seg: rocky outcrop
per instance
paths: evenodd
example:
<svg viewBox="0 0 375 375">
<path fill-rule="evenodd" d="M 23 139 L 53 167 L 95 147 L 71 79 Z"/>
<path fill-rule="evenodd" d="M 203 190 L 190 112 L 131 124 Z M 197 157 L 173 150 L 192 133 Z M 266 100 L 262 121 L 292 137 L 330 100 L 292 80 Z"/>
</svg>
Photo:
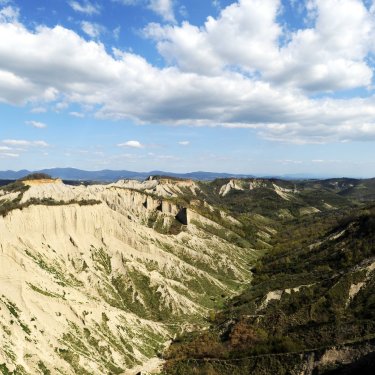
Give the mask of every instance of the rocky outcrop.
<svg viewBox="0 0 375 375">
<path fill-rule="evenodd" d="M 297 189 L 295 188 L 292 189 L 283 187 L 269 181 L 261 179 L 254 179 L 249 181 L 247 180 L 236 180 L 232 179 L 226 184 L 221 187 L 218 194 L 224 197 L 233 190 L 238 191 L 251 191 L 257 189 L 271 189 L 284 200 L 289 200 L 293 198 L 294 194 L 298 193 Z"/>
<path fill-rule="evenodd" d="M 151 175 L 150 178 L 143 182 L 131 180 L 124 180 L 120 181 L 112 185 L 114 186 L 128 188 L 137 190 L 142 191 L 149 194 L 154 194 L 161 197 L 176 197 L 188 194 L 194 196 L 201 190 L 197 182 L 190 180 L 176 180 L 164 178 L 153 178 Z"/>
<path fill-rule="evenodd" d="M 219 195 L 224 196 L 225 196 L 232 190 L 243 190 L 245 189 L 241 186 L 240 181 L 234 180 L 230 180 L 228 183 L 222 186 L 219 192 Z"/>
<path fill-rule="evenodd" d="M 143 204 L 144 207 L 148 210 L 153 211 L 160 210 L 161 208 L 161 201 L 153 198 L 149 196 L 146 196 L 145 200 Z"/>
<path fill-rule="evenodd" d="M 375 364 L 375 340 L 369 340 L 353 344 L 343 345 L 330 348 L 323 350 L 316 350 L 301 356 L 303 360 L 298 370 L 298 374 L 303 375 L 325 374 L 329 375 L 350 374 L 367 374 L 369 369 L 374 366 L 369 365 L 371 361 Z"/>
<path fill-rule="evenodd" d="M 178 214 L 179 210 L 178 206 L 169 201 L 165 200 L 162 200 L 161 205 L 161 212 L 175 216 Z"/>
</svg>

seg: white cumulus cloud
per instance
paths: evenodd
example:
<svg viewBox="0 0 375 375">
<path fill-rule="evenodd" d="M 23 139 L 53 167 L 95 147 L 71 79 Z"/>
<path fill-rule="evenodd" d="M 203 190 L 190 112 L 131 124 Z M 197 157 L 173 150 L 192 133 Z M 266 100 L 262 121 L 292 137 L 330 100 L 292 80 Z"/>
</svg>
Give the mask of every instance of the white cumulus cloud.
<svg viewBox="0 0 375 375">
<path fill-rule="evenodd" d="M 16 153 L 4 152 L 0 152 L 0 158 L 16 158 L 20 156 L 20 154 Z"/>
<path fill-rule="evenodd" d="M 176 22 L 174 11 L 174 0 L 111 0 L 113 1 L 127 6 L 131 5 L 132 6 L 142 6 L 147 8 L 151 10 L 160 16 L 164 20 L 168 22 L 172 22 L 172 23 Z"/>
<path fill-rule="evenodd" d="M 73 111 L 74 112 L 69 112 L 70 115 L 77 118 L 84 118 L 85 116 L 85 114 L 81 112 L 77 112 Z"/>
<path fill-rule="evenodd" d="M 84 32 L 89 36 L 93 38 L 97 38 L 106 30 L 103 26 L 99 24 L 86 21 L 82 21 L 81 23 L 81 27 Z"/>
<path fill-rule="evenodd" d="M 74 11 L 82 13 L 89 15 L 98 14 L 100 13 L 100 8 L 98 4 L 94 4 L 87 0 L 81 1 L 83 2 L 77 1 L 73 1 L 73 0 L 68 2 L 68 3 Z"/>
<path fill-rule="evenodd" d="M 19 9 L 15 7 L 11 6 L 7 6 L 1 9 L 0 10 L 0 22 L 15 22 L 18 20 L 19 16 Z M 1 6 L 1 2 L 0 4 Z"/>
<path fill-rule="evenodd" d="M 240 69 L 252 74 L 260 75 L 264 80 L 277 85 L 282 84 L 313 92 L 355 88 L 370 85 L 372 77 L 372 71 L 366 58 L 372 47 L 374 32 L 374 19 L 361 0 L 312 0 L 308 2 L 310 11 L 313 16 L 314 27 L 298 30 L 289 34 L 285 44 L 280 44 L 279 40 L 282 35 L 282 28 L 276 20 L 282 6 L 280 0 L 241 0 L 223 9 L 218 18 L 208 17 L 203 27 L 198 27 L 186 22 L 179 26 L 164 26 L 157 24 L 150 24 L 145 29 L 145 35 L 155 40 L 159 51 L 170 64 L 177 64 L 183 71 L 198 72 L 207 75 L 217 74 L 226 69 Z"/>
<path fill-rule="evenodd" d="M 30 125 L 36 128 L 43 129 L 41 128 L 46 128 L 47 126 L 46 124 L 38 121 L 34 121 L 32 120 L 30 121 L 26 121 L 26 124 L 29 125 Z"/>
<path fill-rule="evenodd" d="M 138 141 L 134 140 L 130 140 L 123 143 L 118 144 L 119 147 L 123 147 L 136 148 L 142 148 L 145 146 Z"/>
<path fill-rule="evenodd" d="M 173 7 L 173 0 L 150 0 L 149 3 L 148 7 L 163 18 L 166 21 L 172 22 L 176 22 Z"/>
<path fill-rule="evenodd" d="M 34 141 L 25 140 L 15 139 L 6 139 L 0 142 L 4 143 L 3 144 L 16 147 L 49 147 L 48 143 L 44 141 L 40 140 Z"/>
<path fill-rule="evenodd" d="M 324 94 L 356 88 L 368 89 L 374 72 L 369 60 L 375 48 L 374 18 L 361 0 L 309 0 L 313 14 L 310 26 L 286 34 L 278 20 L 281 4 L 279 0 L 240 0 L 221 10 L 219 17 L 209 17 L 201 28 L 184 21 L 181 25 L 148 25 L 144 34 L 154 39 L 160 52 L 169 63 L 163 68 L 154 66 L 144 58 L 134 53 L 117 50 L 107 51 L 104 45 L 94 40 L 88 41 L 73 31 L 61 26 L 39 26 L 32 31 L 13 18 L 0 18 L 0 102 L 21 105 L 29 103 L 36 107 L 56 106 L 74 104 L 93 109 L 96 118 L 125 119 L 139 123 L 240 128 L 249 128 L 262 137 L 275 141 L 302 143 L 317 143 L 375 139 L 375 99 L 370 90 L 367 97 L 340 99 Z M 122 146 L 141 148 L 142 143 L 137 144 Z"/>
<path fill-rule="evenodd" d="M 169 63 L 175 63 L 185 71 L 199 72 L 208 75 L 217 74 L 226 67 L 237 65 L 249 71 L 273 67 L 276 63 L 278 55 L 278 39 L 281 35 L 282 27 L 275 22 L 280 6 L 280 0 L 243 0 L 232 4 L 222 10 L 218 18 L 208 17 L 203 27 L 198 27 L 187 22 L 183 22 L 181 26 L 164 26 L 157 24 L 150 24 L 145 30 L 145 34 L 157 41 L 157 48 Z"/>
</svg>

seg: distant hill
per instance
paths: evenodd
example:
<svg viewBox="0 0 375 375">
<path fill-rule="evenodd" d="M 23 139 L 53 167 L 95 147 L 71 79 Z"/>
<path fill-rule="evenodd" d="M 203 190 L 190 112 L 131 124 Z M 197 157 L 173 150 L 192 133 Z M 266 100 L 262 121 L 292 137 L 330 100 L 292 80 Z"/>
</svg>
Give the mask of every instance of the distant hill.
<svg viewBox="0 0 375 375">
<path fill-rule="evenodd" d="M 125 170 L 110 170 L 88 171 L 72 168 L 55 168 L 51 169 L 46 169 L 34 171 L 26 170 L 14 171 L 10 170 L 4 171 L 0 171 L 0 179 L 5 180 L 13 180 L 22 178 L 32 173 L 44 173 L 49 175 L 54 178 L 60 178 L 66 180 L 86 180 L 103 181 L 107 182 L 116 181 L 120 179 L 135 179 L 142 180 L 151 175 L 158 175 L 175 177 L 198 180 L 213 180 L 217 178 L 246 178 L 253 177 L 250 175 L 240 175 L 225 173 L 219 173 L 199 171 L 187 173 L 174 173 L 162 171 L 137 172 Z"/>
<path fill-rule="evenodd" d="M 152 175 L 164 176 L 205 181 L 211 181 L 216 179 L 235 178 L 250 178 L 254 177 L 271 178 L 277 178 L 285 180 L 319 179 L 326 179 L 334 177 L 336 178 L 339 176 L 328 176 L 309 174 L 300 174 L 276 176 L 265 176 L 245 174 L 221 173 L 215 172 L 197 171 L 185 173 L 177 173 L 157 170 L 145 172 L 140 172 L 124 170 L 110 170 L 108 169 L 96 171 L 89 171 L 73 168 L 51 168 L 53 169 L 32 170 L 22 170 L 16 171 L 10 170 L 4 171 L 0 171 L 0 180 L 15 180 L 26 176 L 32 173 L 44 173 L 49 175 L 54 178 L 60 178 L 69 181 L 75 181 L 79 180 L 86 181 L 111 182 L 123 179 L 130 179 L 143 180 Z"/>
</svg>

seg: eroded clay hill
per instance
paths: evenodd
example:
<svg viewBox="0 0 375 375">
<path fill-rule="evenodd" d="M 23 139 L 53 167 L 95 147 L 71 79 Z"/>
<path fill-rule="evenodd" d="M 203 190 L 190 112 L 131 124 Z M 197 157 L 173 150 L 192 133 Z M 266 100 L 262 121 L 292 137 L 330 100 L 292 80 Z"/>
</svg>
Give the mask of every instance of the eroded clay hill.
<svg viewBox="0 0 375 375">
<path fill-rule="evenodd" d="M 237 233 L 243 224 L 227 214 L 222 213 L 219 223 L 203 212 L 213 212 L 213 208 L 198 198 L 199 185 L 191 181 L 150 180 L 142 183 L 135 181 L 122 181 L 110 185 L 68 186 L 57 180 L 46 180 L 18 182 L 0 189 L 0 366 L 0 372 L 23 374 L 123 374 L 151 362 L 150 369 L 154 368 L 158 361 L 154 359 L 165 344 L 180 330 L 202 326 L 210 310 L 220 308 L 224 300 L 237 292 L 250 279 L 249 266 L 257 252 Z M 184 198 L 187 194 L 190 198 L 189 203 Z"/>
</svg>

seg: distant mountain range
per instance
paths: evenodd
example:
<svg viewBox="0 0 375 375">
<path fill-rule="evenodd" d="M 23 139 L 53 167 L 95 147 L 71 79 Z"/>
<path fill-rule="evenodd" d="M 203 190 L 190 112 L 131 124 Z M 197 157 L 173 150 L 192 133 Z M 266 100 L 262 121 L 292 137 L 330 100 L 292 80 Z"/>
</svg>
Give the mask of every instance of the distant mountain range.
<svg viewBox="0 0 375 375">
<path fill-rule="evenodd" d="M 10 170 L 6 171 L 0 171 L 0 179 L 5 180 L 15 180 L 26 176 L 31 173 L 45 173 L 55 178 L 60 178 L 64 180 L 83 180 L 100 181 L 105 182 L 116 181 L 122 179 L 133 179 L 142 180 L 151 175 L 157 175 L 199 180 L 213 180 L 219 178 L 250 178 L 255 176 L 250 175 L 246 175 L 223 173 L 206 172 L 201 171 L 186 173 L 174 173 L 162 171 L 138 172 L 123 170 L 110 170 L 88 171 L 72 168 L 55 168 L 51 169 L 46 169 L 34 171 L 26 170 L 14 171 Z"/>
</svg>

